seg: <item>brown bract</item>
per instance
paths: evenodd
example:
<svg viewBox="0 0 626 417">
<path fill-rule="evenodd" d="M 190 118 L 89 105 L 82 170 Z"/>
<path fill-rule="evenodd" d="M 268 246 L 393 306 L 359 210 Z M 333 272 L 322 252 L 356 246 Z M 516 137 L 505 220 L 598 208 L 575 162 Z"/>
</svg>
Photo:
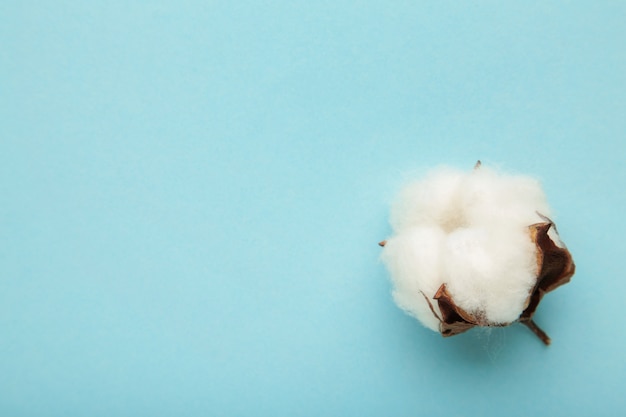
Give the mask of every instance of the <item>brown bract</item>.
<svg viewBox="0 0 626 417">
<path fill-rule="evenodd" d="M 546 221 L 529 226 L 530 237 L 537 247 L 537 261 L 538 271 L 537 280 L 526 302 L 526 307 L 517 321 L 525 325 L 539 337 L 546 345 L 550 345 L 550 338 L 535 323 L 532 318 L 540 301 L 545 294 L 570 281 L 575 269 L 571 254 L 565 247 L 558 246 L 551 238 L 548 233 L 552 227 L 557 231 L 552 221 L 545 216 L 539 215 Z M 495 327 L 503 327 L 513 323 L 489 323 L 480 312 L 471 313 L 457 306 L 444 283 L 440 287 L 433 298 L 437 303 L 441 316 L 436 313 L 432 303 L 425 294 L 423 294 L 432 312 L 440 322 L 440 333 L 445 337 L 453 336 L 464 332 L 476 326 Z"/>
</svg>

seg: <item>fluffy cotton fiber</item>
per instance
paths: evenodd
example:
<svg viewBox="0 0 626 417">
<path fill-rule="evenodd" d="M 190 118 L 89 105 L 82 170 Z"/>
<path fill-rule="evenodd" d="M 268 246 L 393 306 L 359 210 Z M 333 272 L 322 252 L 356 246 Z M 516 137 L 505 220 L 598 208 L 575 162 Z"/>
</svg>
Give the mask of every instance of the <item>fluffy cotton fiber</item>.
<svg viewBox="0 0 626 417">
<path fill-rule="evenodd" d="M 488 326 L 507 324 L 518 319 L 537 280 L 537 249 L 529 234 L 529 225 L 545 221 L 539 214 L 550 217 L 550 211 L 540 184 L 530 177 L 507 175 L 482 166 L 472 171 L 464 172 L 448 168 L 437 169 L 421 180 L 406 186 L 392 208 L 391 219 L 393 235 L 384 246 L 382 258 L 390 272 L 394 286 L 393 295 L 397 304 L 432 330 L 438 331 L 440 323 L 425 298 L 431 299 L 444 282 L 456 304 L 464 310 L 483 318 Z M 436 302 L 430 302 L 436 314 L 442 316 Z"/>
</svg>

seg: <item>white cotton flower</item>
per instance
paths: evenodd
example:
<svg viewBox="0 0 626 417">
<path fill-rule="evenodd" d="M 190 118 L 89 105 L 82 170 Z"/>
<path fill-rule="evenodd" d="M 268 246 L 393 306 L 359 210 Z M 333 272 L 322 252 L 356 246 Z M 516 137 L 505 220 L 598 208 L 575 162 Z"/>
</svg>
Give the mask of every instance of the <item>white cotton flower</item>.
<svg viewBox="0 0 626 417">
<path fill-rule="evenodd" d="M 539 182 L 529 177 L 508 175 L 478 165 L 473 171 L 464 172 L 448 168 L 440 168 L 404 188 L 391 210 L 392 237 L 385 241 L 382 258 L 390 272 L 394 287 L 393 296 L 398 306 L 421 321 L 425 326 L 446 336 L 460 333 L 474 326 L 503 326 L 519 320 L 526 324 L 548 344 L 550 339 L 532 322 L 532 314 L 543 294 L 568 281 L 575 269 L 569 254 L 555 234 L 555 229 L 548 218 L 550 211 Z M 560 252 L 556 258 L 550 255 L 555 251 Z"/>
</svg>

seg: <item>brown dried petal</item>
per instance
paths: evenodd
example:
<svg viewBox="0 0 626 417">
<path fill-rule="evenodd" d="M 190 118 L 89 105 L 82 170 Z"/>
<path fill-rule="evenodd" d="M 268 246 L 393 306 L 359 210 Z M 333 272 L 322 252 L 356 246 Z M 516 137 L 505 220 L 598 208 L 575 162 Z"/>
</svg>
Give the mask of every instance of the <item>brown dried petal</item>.
<svg viewBox="0 0 626 417">
<path fill-rule="evenodd" d="M 571 254 L 566 248 L 557 246 L 548 234 L 551 227 L 554 227 L 553 222 L 546 218 L 548 221 L 544 223 L 538 223 L 530 226 L 531 239 L 534 241 L 537 247 L 537 255 L 538 275 L 537 282 L 531 293 L 527 302 L 527 307 L 520 316 L 519 321 L 528 326 L 546 344 L 550 344 L 550 338 L 531 320 L 539 303 L 545 294 L 569 282 L 575 271 L 575 266 Z"/>
<path fill-rule="evenodd" d="M 437 301 L 442 316 L 440 319 L 440 332 L 444 337 L 453 336 L 464 332 L 479 324 L 475 317 L 457 305 L 452 298 L 447 289 L 446 284 L 442 284 L 433 298 Z"/>
</svg>

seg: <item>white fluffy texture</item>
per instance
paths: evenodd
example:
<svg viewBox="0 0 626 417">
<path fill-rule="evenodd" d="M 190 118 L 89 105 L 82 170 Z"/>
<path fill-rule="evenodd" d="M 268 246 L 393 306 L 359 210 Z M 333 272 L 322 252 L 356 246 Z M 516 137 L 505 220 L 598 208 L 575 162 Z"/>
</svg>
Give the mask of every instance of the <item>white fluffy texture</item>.
<svg viewBox="0 0 626 417">
<path fill-rule="evenodd" d="M 440 315 L 434 295 L 444 282 L 458 307 L 485 319 L 488 324 L 505 324 L 516 320 L 522 312 L 537 278 L 536 245 L 531 241 L 528 225 L 544 221 L 536 212 L 550 217 L 550 211 L 540 184 L 530 177 L 505 175 L 483 166 L 475 170 L 467 172 L 444 168 L 433 171 L 424 179 L 406 187 L 392 208 L 391 221 L 394 234 L 386 243 L 382 257 L 390 272 L 394 285 L 393 296 L 398 305 L 433 330 L 439 331 L 439 320 L 433 314 L 424 296 L 428 297 L 435 311 Z"/>
</svg>

